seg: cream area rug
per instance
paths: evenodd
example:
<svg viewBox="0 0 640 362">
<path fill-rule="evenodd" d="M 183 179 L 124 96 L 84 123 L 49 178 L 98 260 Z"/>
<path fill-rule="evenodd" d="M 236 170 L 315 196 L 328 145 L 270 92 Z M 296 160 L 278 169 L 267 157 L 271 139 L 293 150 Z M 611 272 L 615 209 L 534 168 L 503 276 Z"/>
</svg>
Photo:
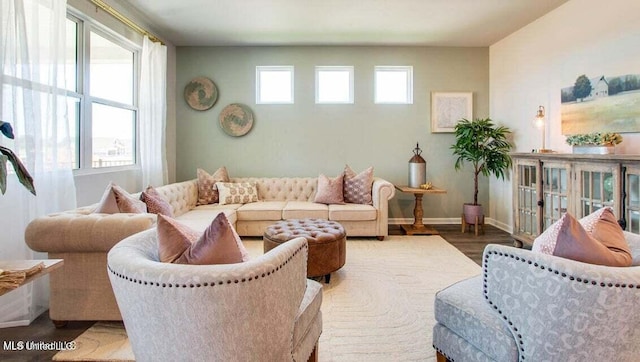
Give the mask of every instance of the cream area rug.
<svg viewBox="0 0 640 362">
<path fill-rule="evenodd" d="M 348 239 L 347 244 L 347 258 L 345 266 L 332 274 L 330 284 L 323 284 L 323 330 L 319 343 L 319 361 L 435 361 L 435 353 L 431 344 L 432 328 L 435 323 L 433 307 L 435 292 L 457 281 L 479 274 L 482 268 L 439 236 L 391 236 L 382 241 L 371 239 Z M 73 351 L 61 351 L 53 358 L 58 361 L 112 361 L 133 360 L 131 348 L 121 324 L 98 323 L 76 339 L 77 349 Z M 255 239 L 243 240 L 251 256 L 262 255 L 262 241 Z"/>
</svg>

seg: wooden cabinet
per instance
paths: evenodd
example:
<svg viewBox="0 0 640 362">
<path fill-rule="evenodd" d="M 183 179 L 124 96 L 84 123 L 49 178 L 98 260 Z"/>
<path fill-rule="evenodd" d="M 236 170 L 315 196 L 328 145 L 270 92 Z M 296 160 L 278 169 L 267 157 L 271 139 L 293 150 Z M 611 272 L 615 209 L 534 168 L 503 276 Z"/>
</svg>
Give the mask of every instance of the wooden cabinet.
<svg viewBox="0 0 640 362">
<path fill-rule="evenodd" d="M 611 206 L 619 222 L 626 230 L 640 234 L 640 155 L 586 155 L 551 153 L 547 154 L 527 153 L 517 153 L 511 155 L 513 159 L 513 235 L 518 243 L 531 244 L 535 237 L 560 218 L 565 211 L 579 219 L 602 207 Z"/>
</svg>

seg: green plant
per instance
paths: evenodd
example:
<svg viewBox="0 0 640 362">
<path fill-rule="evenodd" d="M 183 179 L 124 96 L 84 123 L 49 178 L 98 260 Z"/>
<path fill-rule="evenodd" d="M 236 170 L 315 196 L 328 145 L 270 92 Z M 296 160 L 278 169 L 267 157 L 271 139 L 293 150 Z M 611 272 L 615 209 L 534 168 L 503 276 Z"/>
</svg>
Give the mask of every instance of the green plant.
<svg viewBox="0 0 640 362">
<path fill-rule="evenodd" d="M 609 145 L 613 145 L 621 143 L 623 139 L 621 135 L 617 133 L 601 133 L 597 133 L 581 134 L 571 135 L 566 138 L 566 143 L 572 146 L 580 146 L 589 145 L 598 146 Z"/>
<path fill-rule="evenodd" d="M 12 150 L 4 146 L 0 146 L 0 190 L 4 196 L 6 190 L 7 184 L 6 180 L 8 175 L 7 166 L 7 161 L 11 162 L 12 165 L 20 182 L 34 195 L 36 195 L 32 177 L 22 163 L 18 157 Z M 0 121 L 0 130 L 5 137 L 12 139 L 14 138 L 13 130 L 10 123 L 6 122 Z"/>
<path fill-rule="evenodd" d="M 487 176 L 492 174 L 499 178 L 504 178 L 506 170 L 510 168 L 511 164 L 511 158 L 508 152 L 512 149 L 512 145 L 507 141 L 507 135 L 512 132 L 506 127 L 502 126 L 495 126 L 490 118 L 478 119 L 471 121 L 463 119 L 458 122 L 455 127 L 455 133 L 456 141 L 451 147 L 454 155 L 458 156 L 454 166 L 456 170 L 461 169 L 465 162 L 469 162 L 473 166 L 474 172 L 474 196 L 473 205 L 478 205 L 478 179 L 480 174 Z"/>
</svg>

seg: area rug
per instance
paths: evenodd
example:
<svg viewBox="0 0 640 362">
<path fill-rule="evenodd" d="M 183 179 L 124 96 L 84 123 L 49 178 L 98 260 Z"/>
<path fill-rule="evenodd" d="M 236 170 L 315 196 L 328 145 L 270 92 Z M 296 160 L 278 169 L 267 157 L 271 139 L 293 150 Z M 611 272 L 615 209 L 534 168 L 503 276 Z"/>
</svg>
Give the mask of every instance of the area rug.
<svg viewBox="0 0 640 362">
<path fill-rule="evenodd" d="M 332 274 L 330 284 L 323 284 L 323 330 L 319 343 L 319 360 L 324 362 L 363 361 L 435 361 L 435 352 L 431 345 L 432 328 L 435 323 L 433 308 L 435 292 L 460 280 L 479 274 L 482 268 L 439 236 L 391 236 L 383 241 L 372 239 L 348 239 L 347 244 L 347 261 L 343 268 Z M 98 323 L 76 339 L 78 348 L 73 351 L 61 351 L 53 358 L 57 361 L 118 361 L 133 360 L 133 355 L 122 326 Z M 245 245 L 252 256 L 260 255 L 262 251 L 262 240 L 245 240 Z"/>
</svg>

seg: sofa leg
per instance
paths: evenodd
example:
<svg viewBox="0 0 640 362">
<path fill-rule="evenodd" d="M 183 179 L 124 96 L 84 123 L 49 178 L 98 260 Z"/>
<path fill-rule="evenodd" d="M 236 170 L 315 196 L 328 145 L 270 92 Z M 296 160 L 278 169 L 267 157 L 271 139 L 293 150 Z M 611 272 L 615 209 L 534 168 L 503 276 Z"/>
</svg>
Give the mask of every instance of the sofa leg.
<svg viewBox="0 0 640 362">
<path fill-rule="evenodd" d="M 377 240 L 382 241 L 385 239 L 385 236 L 377 236 Z"/>
<path fill-rule="evenodd" d="M 318 348 L 318 344 L 317 342 L 310 356 L 309 357 L 308 362 L 318 362 L 318 354 L 317 350 Z"/>
<path fill-rule="evenodd" d="M 449 361 L 443 354 L 438 351 L 436 351 L 436 362 L 449 362 Z"/>
<path fill-rule="evenodd" d="M 68 323 L 68 321 L 60 320 L 52 320 L 52 322 L 54 325 L 56 329 L 58 329 L 66 327 Z"/>
</svg>

